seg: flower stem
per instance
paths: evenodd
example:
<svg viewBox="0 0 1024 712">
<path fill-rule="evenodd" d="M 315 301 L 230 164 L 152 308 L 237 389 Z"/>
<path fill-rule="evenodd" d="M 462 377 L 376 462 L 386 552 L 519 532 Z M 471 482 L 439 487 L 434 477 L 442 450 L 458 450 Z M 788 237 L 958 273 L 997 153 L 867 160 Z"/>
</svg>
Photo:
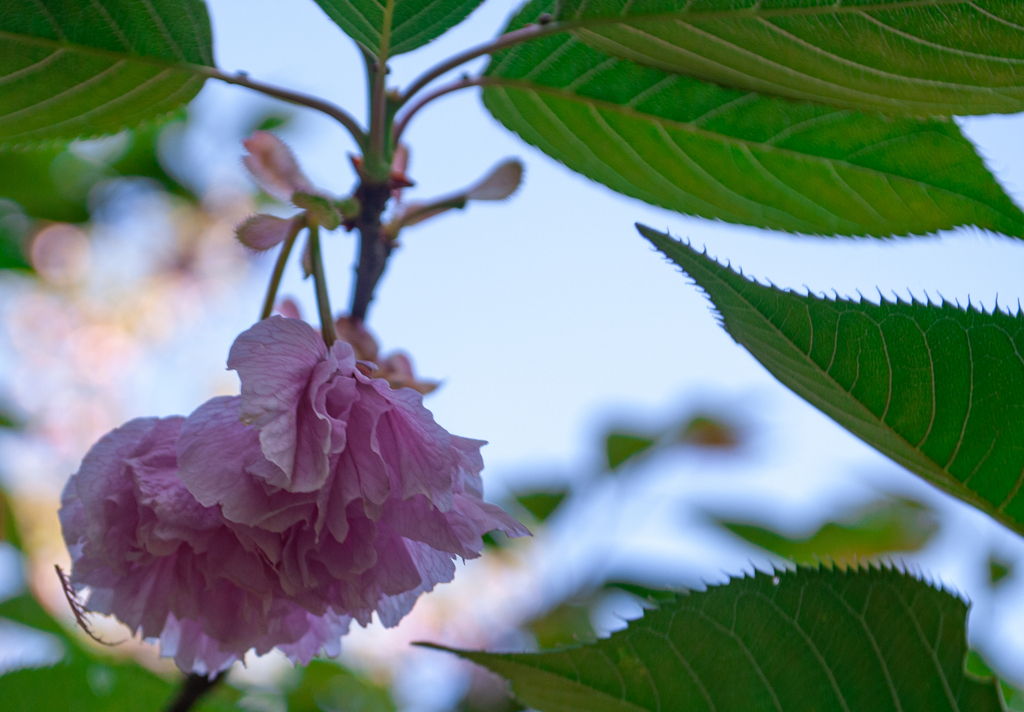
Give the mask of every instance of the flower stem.
<svg viewBox="0 0 1024 712">
<path fill-rule="evenodd" d="M 206 694 L 225 678 L 227 673 L 223 672 L 211 679 L 204 675 L 192 674 L 188 675 L 183 682 L 176 697 L 170 706 L 166 708 L 166 712 L 187 712 Z"/>
<path fill-rule="evenodd" d="M 284 241 L 273 270 L 261 313 L 260 320 L 268 318 L 273 310 L 277 293 L 286 263 L 298 234 L 307 224 L 303 215 L 295 217 Z"/>
<path fill-rule="evenodd" d="M 314 280 L 322 333 L 325 344 L 330 348 L 337 339 L 335 327 L 327 290 L 319 239 L 319 226 L 315 223 L 309 223 L 309 243 L 312 271 L 312 275 Z"/>
</svg>

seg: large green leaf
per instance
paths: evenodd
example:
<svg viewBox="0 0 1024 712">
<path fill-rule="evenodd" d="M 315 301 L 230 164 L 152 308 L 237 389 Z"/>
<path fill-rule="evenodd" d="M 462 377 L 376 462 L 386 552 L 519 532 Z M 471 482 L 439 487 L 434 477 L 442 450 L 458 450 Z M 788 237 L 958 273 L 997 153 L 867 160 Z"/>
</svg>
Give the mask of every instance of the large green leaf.
<svg viewBox="0 0 1024 712">
<path fill-rule="evenodd" d="M 368 48 L 374 55 L 388 57 L 413 50 L 436 38 L 463 20 L 480 4 L 483 0 L 315 0 L 329 17 L 341 27 L 345 33 Z"/>
<path fill-rule="evenodd" d="M 202 0 L 0 0 L 0 145 L 55 138 L 67 138 L 112 133 L 166 113 L 189 101 L 200 89 L 205 78 L 200 65 L 213 66 L 211 30 L 205 6 Z"/>
<path fill-rule="evenodd" d="M 1024 345 L 1024 311 L 1012 316 L 997 309 L 991 313 L 955 305 L 882 300 L 880 304 L 799 294 L 758 284 L 664 234 L 641 226 L 640 232 L 691 276 L 717 307 L 727 331 L 785 385 L 872 446 L 940 488 L 980 508 L 1010 528 L 1024 535 Z"/>
<path fill-rule="evenodd" d="M 507 127 L 569 167 L 620 192 L 678 212 L 736 223 L 809 234 L 888 235 L 921 234 L 960 225 L 974 225 L 1016 236 L 1024 236 L 1024 216 L 996 182 L 954 122 L 882 116 L 769 98 L 651 69 L 611 57 L 564 33 L 530 42 L 497 55 L 489 68 L 484 97 L 485 106 Z M 509 29 L 517 29 L 550 8 L 550 1 L 536 0 L 515 17 Z"/>
<path fill-rule="evenodd" d="M 586 42 L 625 59 L 746 90 L 848 108 L 873 108 L 891 113 L 929 115 L 1012 113 L 1024 110 L 1024 4 L 1017 0 L 767 0 L 565 0 L 558 15 Z"/>
<path fill-rule="evenodd" d="M 701 712 L 746 712 L 792 710 L 938 712 L 943 710 L 1000 711 L 1002 707 L 995 680 L 981 681 L 965 673 L 967 608 L 962 600 L 896 570 L 799 570 L 795 572 L 762 573 L 666 601 L 609 638 L 590 645 L 539 654 L 496 654 L 454 651 L 510 680 L 516 696 L 541 712 Z"/>
</svg>

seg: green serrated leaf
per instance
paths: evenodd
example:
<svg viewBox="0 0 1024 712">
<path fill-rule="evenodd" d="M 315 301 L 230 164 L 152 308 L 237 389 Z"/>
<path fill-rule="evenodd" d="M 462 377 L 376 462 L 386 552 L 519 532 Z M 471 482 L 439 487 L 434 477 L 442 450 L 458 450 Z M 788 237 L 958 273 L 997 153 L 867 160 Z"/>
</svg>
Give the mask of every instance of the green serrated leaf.
<svg viewBox="0 0 1024 712">
<path fill-rule="evenodd" d="M 770 98 L 648 68 L 607 55 L 564 33 L 517 46 L 496 56 L 488 69 L 483 103 L 507 127 L 563 164 L 617 191 L 678 212 L 733 223 L 800 233 L 886 236 L 922 234 L 971 224 L 1013 236 L 1024 236 L 1024 215 L 998 184 L 954 122 L 897 118 Z M 535 0 L 509 24 L 513 31 L 554 8 L 549 0 Z"/>
<path fill-rule="evenodd" d="M 908 575 L 888 569 L 838 571 L 801 569 L 795 572 L 761 573 L 665 602 L 608 639 L 558 652 L 511 654 L 452 651 L 509 679 L 515 694 L 526 704 L 542 712 L 597 712 L 682 711 L 753 712 L 761 710 L 844 710 L 924 712 L 947 710 L 982 712 L 1003 710 L 995 680 L 980 681 L 965 673 L 967 607 L 962 600 Z"/>
<path fill-rule="evenodd" d="M 847 108 L 866 108 L 914 116 L 1013 113 L 1024 110 L 1024 5 L 1017 0 L 857 0 L 844 2 L 806 0 L 564 0 L 557 17 L 589 44 L 631 61 L 749 91 Z"/>
<path fill-rule="evenodd" d="M 428 43 L 462 21 L 480 4 L 483 0 L 315 0 L 329 17 L 348 35 L 365 46 L 376 56 L 389 57 L 410 51 Z"/>
<path fill-rule="evenodd" d="M 720 524 L 738 536 L 755 545 L 789 559 L 800 565 L 817 565 L 823 561 L 834 563 L 841 567 L 854 565 L 881 554 L 918 551 L 931 539 L 938 527 L 930 512 L 916 501 L 895 499 L 871 506 L 851 523 L 828 522 L 808 537 L 797 539 L 786 537 L 763 527 L 747 523 L 718 520 Z"/>
<path fill-rule="evenodd" d="M 609 469 L 614 470 L 627 460 L 651 447 L 656 440 L 647 437 L 623 433 L 611 433 L 606 438 L 606 455 Z"/>
<path fill-rule="evenodd" d="M 200 0 L 54 0 L 43 2 L 24 0 L 0 0 L 0 145 L 113 133 L 173 111 L 196 95 L 204 82 L 203 67 L 213 67 L 212 40 L 205 4 Z"/>
<path fill-rule="evenodd" d="M 1024 531 L 1024 313 L 983 312 L 973 307 L 883 301 L 878 305 L 863 301 L 822 298 L 760 285 L 662 233 L 639 225 L 640 232 L 692 277 L 717 307 L 727 331 L 786 386 L 875 448 L 943 490 L 975 506 L 1020 534 Z"/>
</svg>

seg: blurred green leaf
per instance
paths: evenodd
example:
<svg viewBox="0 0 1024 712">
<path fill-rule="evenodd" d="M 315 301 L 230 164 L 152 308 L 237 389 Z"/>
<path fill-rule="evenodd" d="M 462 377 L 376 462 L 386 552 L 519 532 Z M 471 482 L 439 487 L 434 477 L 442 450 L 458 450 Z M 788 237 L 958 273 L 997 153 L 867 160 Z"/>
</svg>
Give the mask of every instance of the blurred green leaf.
<svg viewBox="0 0 1024 712">
<path fill-rule="evenodd" d="M 750 543 L 789 559 L 800 565 L 816 565 L 823 561 L 831 561 L 841 566 L 853 565 L 884 553 L 917 551 L 927 543 L 938 528 L 937 523 L 927 508 L 913 500 L 896 499 L 872 506 L 854 521 L 848 524 L 829 522 L 809 537 L 800 539 L 788 538 L 762 527 L 744 523 L 718 520 L 718 523 Z"/>
<path fill-rule="evenodd" d="M 988 562 L 990 579 L 990 584 L 994 586 L 1011 573 L 1010 566 L 994 558 L 990 558 Z"/>
<path fill-rule="evenodd" d="M 509 690 L 508 682 L 496 675 L 482 668 L 476 667 L 471 674 L 469 688 L 462 699 L 456 707 L 454 712 L 520 712 L 526 708 L 514 698 Z"/>
<path fill-rule="evenodd" d="M 154 121 L 127 133 L 127 147 L 123 154 L 109 166 L 118 176 L 129 177 L 143 177 L 154 181 L 170 193 L 193 200 L 197 199 L 193 192 L 168 173 L 160 160 L 159 149 L 161 137 L 167 129 L 184 124 L 188 118 L 184 109 L 176 112 L 164 120 Z"/>
<path fill-rule="evenodd" d="M 23 271 L 32 271 L 26 255 L 25 248 L 31 224 L 31 220 L 17 203 L 0 198 L 0 269 L 7 269 Z M 0 182 L 5 180 L 0 176 Z"/>
<path fill-rule="evenodd" d="M 982 657 L 977 651 L 971 650 L 968 655 L 966 662 L 966 669 L 968 673 L 980 679 L 985 680 L 994 678 L 995 674 Z M 1003 680 L 999 681 L 1008 712 L 1024 712 L 1024 692 Z"/>
<path fill-rule="evenodd" d="M 570 645 L 596 642 L 597 636 L 590 619 L 590 608 L 586 605 L 572 605 L 563 603 L 529 622 L 526 627 L 534 634 L 541 649 L 550 649 Z"/>
<path fill-rule="evenodd" d="M 350 37 L 364 45 L 376 56 L 384 55 L 389 57 L 415 49 L 436 38 L 463 20 L 480 4 L 483 0 L 315 0 L 329 17 Z"/>
<path fill-rule="evenodd" d="M 0 698 L 4 712 L 131 712 L 163 709 L 176 692 L 177 684 L 164 679 L 129 659 L 120 660 L 95 653 L 80 643 L 29 594 L 0 602 L 0 616 L 57 636 L 64 645 L 65 655 L 63 660 L 51 667 L 16 670 L 0 676 Z M 236 709 L 235 704 L 241 695 L 239 691 L 226 685 L 220 685 L 194 709 L 203 712 L 219 712 Z"/>
<path fill-rule="evenodd" d="M 916 0 L 860 0 L 853 2 L 730 0 L 566 0 L 559 4 L 557 18 L 567 23 L 587 43 L 626 59 L 744 90 L 849 108 L 861 108 L 913 115 L 958 115 L 1019 112 L 1024 110 L 1024 4 L 1016 0 Z"/>
<path fill-rule="evenodd" d="M 7 198 L 19 204 L 29 216 L 41 219 L 65 222 L 84 222 L 89 216 L 84 195 L 70 197 L 57 189 L 51 168 L 58 156 L 67 155 L 64 170 L 68 172 L 90 167 L 88 163 L 66 152 L 66 147 L 45 146 L 22 149 L 0 150 L 0 197 Z"/>
<path fill-rule="evenodd" d="M 6 542 L 20 551 L 24 550 L 13 511 L 13 507 L 8 494 L 2 489 L 0 489 L 0 541 Z"/>
<path fill-rule="evenodd" d="M 924 234 L 961 225 L 975 225 L 1013 236 L 1024 236 L 1024 215 L 1000 186 L 954 122 L 878 115 L 762 96 L 701 81 L 700 77 L 675 75 L 609 56 L 566 33 L 526 43 L 496 54 L 488 68 L 483 97 L 487 109 L 508 128 L 566 166 L 621 193 L 677 212 L 734 223 L 807 234 L 877 236 Z M 555 9 L 552 0 L 534 0 L 515 17 L 508 29 L 516 29 Z"/>
<path fill-rule="evenodd" d="M 179 111 L 166 120 L 152 121 L 141 127 L 98 142 L 90 141 L 67 145 L 0 150 L 0 197 L 15 201 L 30 218 L 52 221 L 78 223 L 89 219 L 88 194 L 99 181 L 116 177 L 144 177 L 155 181 L 171 193 L 193 198 L 189 191 L 165 171 L 158 158 L 158 142 L 166 127 L 184 122 L 185 112 Z M 107 154 L 91 159 L 79 155 L 96 144 L 113 147 Z"/>
<path fill-rule="evenodd" d="M 164 709 L 176 693 L 176 684 L 163 679 L 136 663 L 86 656 L 77 651 L 70 651 L 65 660 L 52 667 L 16 670 L 0 677 L 0 699 L 4 700 L 4 712 L 124 712 L 156 711 Z M 242 695 L 238 691 L 222 683 L 192 708 L 198 712 L 224 712 L 237 709 L 236 703 Z"/>
<path fill-rule="evenodd" d="M 688 420 L 679 433 L 679 442 L 703 447 L 728 449 L 737 447 L 740 443 L 740 434 L 734 426 L 722 419 L 699 415 Z"/>
<path fill-rule="evenodd" d="M 0 144 L 7 145 L 58 138 L 73 138 L 115 133 L 172 111 L 196 96 L 205 79 L 201 67 L 213 66 L 212 39 L 206 7 L 202 0 L 149 0 L 145 3 L 56 0 L 44 3 L 27 0 L 0 0 Z"/>
<path fill-rule="evenodd" d="M 614 470 L 627 460 L 651 447 L 656 441 L 651 438 L 623 433 L 611 433 L 606 438 L 606 455 L 609 469 Z"/>
<path fill-rule="evenodd" d="M 678 592 L 664 589 L 654 589 L 631 583 L 619 582 L 610 582 L 604 585 L 606 589 L 616 589 L 624 591 L 653 604 L 658 604 L 675 601 L 679 594 Z"/>
<path fill-rule="evenodd" d="M 396 708 L 387 689 L 362 676 L 335 663 L 315 659 L 303 670 L 300 683 L 287 694 L 288 712 L 395 712 Z"/>
<path fill-rule="evenodd" d="M 1024 361 L 1024 311 L 1012 316 L 998 310 L 988 313 L 969 305 L 967 309 L 947 303 L 940 305 L 883 301 L 878 305 L 863 301 L 822 298 L 761 285 L 660 232 L 640 226 L 641 232 L 697 282 L 716 306 L 727 331 L 785 385 L 873 447 L 941 489 L 973 505 L 1019 533 L 1024 533 Z"/>
<path fill-rule="evenodd" d="M 176 692 L 177 682 L 168 681 L 129 659 L 118 659 L 98 653 L 84 645 L 51 615 L 30 592 L 0 602 L 0 617 L 55 636 L 64 647 L 65 656 L 56 666 L 16 670 L 0 676 L 0 708 L 5 712 L 130 712 L 163 709 Z M 237 709 L 235 704 L 241 696 L 237 689 L 221 684 L 195 708 L 199 712 L 224 712 Z M 18 546 L 17 532 L 11 525 L 9 502 L 0 495 L 0 517 L 4 526 L 3 533 L 8 541 Z"/>
<path fill-rule="evenodd" d="M 756 710 L 845 710 L 923 712 L 962 710 L 998 712 L 1003 709 L 995 681 L 980 681 L 965 672 L 967 607 L 962 600 L 904 573 L 888 569 L 849 571 L 801 569 L 795 572 L 761 573 L 666 602 L 605 640 L 568 650 L 533 654 L 496 654 L 466 651 L 451 651 L 510 679 L 515 694 L 526 704 L 542 712 L 638 712 L 642 710 L 745 712 Z"/>
<path fill-rule="evenodd" d="M 567 491 L 559 491 L 557 492 L 536 492 L 517 496 L 516 499 L 538 522 L 543 522 L 558 508 L 567 495 Z"/>
</svg>

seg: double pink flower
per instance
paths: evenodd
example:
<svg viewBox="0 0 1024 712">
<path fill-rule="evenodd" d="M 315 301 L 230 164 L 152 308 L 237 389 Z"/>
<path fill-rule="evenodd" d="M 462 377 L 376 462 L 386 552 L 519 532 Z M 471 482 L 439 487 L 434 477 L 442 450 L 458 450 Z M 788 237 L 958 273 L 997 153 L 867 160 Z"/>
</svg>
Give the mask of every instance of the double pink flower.
<svg viewBox="0 0 1024 712">
<path fill-rule="evenodd" d="M 498 529 L 513 537 L 529 533 L 503 510 L 482 500 L 480 441 L 453 436 L 435 423 L 418 392 L 405 388 L 393 391 L 384 379 L 368 377 L 349 344 L 339 340 L 329 350 L 311 326 L 299 320 L 271 316 L 237 337 L 227 363 L 240 374 L 242 396 L 212 398 L 187 418 L 137 419 L 106 435 L 89 452 L 65 489 L 60 517 L 73 562 L 72 584 L 89 588 L 87 610 L 114 615 L 146 639 L 159 639 L 164 656 L 173 656 L 182 671 L 211 675 L 227 668 L 250 648 L 261 654 L 276 646 L 303 665 L 318 653 L 336 655 L 352 620 L 367 626 L 375 610 L 384 626 L 395 626 L 422 593 L 453 578 L 455 557 L 474 558 L 482 553 L 482 534 Z"/>
</svg>

